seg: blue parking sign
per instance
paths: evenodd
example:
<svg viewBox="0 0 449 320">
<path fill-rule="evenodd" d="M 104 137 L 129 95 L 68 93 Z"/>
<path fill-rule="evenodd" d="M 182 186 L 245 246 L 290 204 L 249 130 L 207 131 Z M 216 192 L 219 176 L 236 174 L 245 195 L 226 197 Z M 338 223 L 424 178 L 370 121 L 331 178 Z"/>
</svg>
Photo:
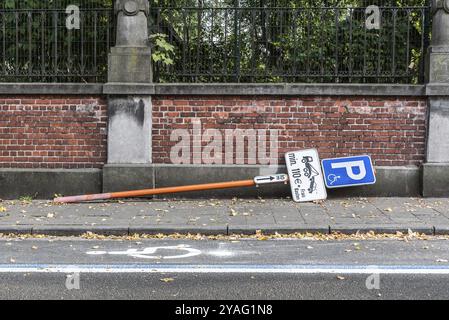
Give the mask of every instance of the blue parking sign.
<svg viewBox="0 0 449 320">
<path fill-rule="evenodd" d="M 357 186 L 376 184 L 376 180 L 374 168 L 370 156 L 355 156 L 357 157 L 352 157 L 329 159 L 322 160 L 322 167 L 325 179 L 326 188 L 337 188 Z"/>
</svg>

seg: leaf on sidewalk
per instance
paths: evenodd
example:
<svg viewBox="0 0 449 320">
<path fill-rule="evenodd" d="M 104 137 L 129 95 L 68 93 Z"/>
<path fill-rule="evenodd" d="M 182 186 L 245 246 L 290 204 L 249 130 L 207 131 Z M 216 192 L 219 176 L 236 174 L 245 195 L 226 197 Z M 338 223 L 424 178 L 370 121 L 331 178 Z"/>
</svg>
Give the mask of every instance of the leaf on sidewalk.
<svg viewBox="0 0 449 320">
<path fill-rule="evenodd" d="M 269 237 L 263 234 L 262 230 L 256 230 L 256 236 L 255 236 L 257 240 L 261 241 L 265 241 L 269 240 Z"/>
<path fill-rule="evenodd" d="M 230 215 L 233 216 L 237 216 L 238 214 L 236 210 L 232 208 L 229 210 L 231 210 Z"/>
<path fill-rule="evenodd" d="M 159 280 L 165 283 L 169 283 L 174 281 L 174 279 L 172 278 L 164 278 Z"/>
<path fill-rule="evenodd" d="M 7 210 L 5 207 L 1 206 L 0 207 L 0 214 L 2 212 L 6 212 Z"/>
<path fill-rule="evenodd" d="M 221 206 L 222 203 L 219 201 L 217 201 L 213 199 L 212 198 L 208 204 L 210 204 L 208 205 L 214 207 Z"/>
</svg>

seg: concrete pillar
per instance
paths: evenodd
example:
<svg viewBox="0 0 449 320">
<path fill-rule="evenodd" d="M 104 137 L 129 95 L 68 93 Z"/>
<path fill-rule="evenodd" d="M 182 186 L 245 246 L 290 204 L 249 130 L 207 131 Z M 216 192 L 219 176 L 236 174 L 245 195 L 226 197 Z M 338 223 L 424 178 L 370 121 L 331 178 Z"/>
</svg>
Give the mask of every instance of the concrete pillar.
<svg viewBox="0 0 449 320">
<path fill-rule="evenodd" d="M 115 12 L 117 19 L 117 23 L 116 46 L 112 48 L 109 57 L 108 83 L 152 83 L 151 52 L 149 44 L 148 27 L 148 23 L 149 7 L 148 0 L 116 0 L 115 7 Z"/>
<path fill-rule="evenodd" d="M 148 27 L 149 4 L 147 0 L 115 0 L 115 10 L 117 25 L 116 45 L 110 51 L 108 65 L 108 82 L 105 86 L 105 92 L 108 96 L 108 162 L 103 171 L 103 189 L 108 192 L 138 188 L 152 188 L 151 152 L 152 114 L 152 100 L 150 91 L 144 89 L 152 86 L 151 50 L 149 42 Z"/>
<path fill-rule="evenodd" d="M 429 114 L 427 152 L 427 160 L 423 168 L 423 194 L 430 197 L 449 196 L 449 90 L 449 0 L 433 0 L 432 7 L 433 20 L 431 45 L 428 52 L 427 72 L 428 88 L 428 92 L 433 92 L 429 96 Z"/>
</svg>

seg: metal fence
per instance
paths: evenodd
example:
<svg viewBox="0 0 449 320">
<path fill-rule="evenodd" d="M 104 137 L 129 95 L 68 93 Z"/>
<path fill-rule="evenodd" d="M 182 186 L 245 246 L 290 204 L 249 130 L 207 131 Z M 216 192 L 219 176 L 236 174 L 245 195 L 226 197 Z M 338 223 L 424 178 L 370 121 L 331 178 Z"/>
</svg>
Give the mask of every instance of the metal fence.
<svg viewBox="0 0 449 320">
<path fill-rule="evenodd" d="M 81 10 L 80 15 L 80 30 L 69 30 L 66 26 L 67 15 L 65 10 L 53 10 L 41 9 L 37 10 L 0 10 L 0 81 L 7 82 L 100 82 L 106 81 L 107 67 L 107 55 L 114 42 L 114 33 L 113 12 L 109 9 Z"/>
<path fill-rule="evenodd" d="M 114 0 L 2 0 L 0 3 L 0 9 L 32 10 L 39 9 L 50 9 L 61 10 L 65 9 L 68 5 L 76 5 L 82 9 L 111 8 Z"/>
<path fill-rule="evenodd" d="M 424 62 L 430 35 L 430 6 L 396 7 L 386 6 L 380 8 L 381 26 L 379 30 L 367 30 L 365 7 L 310 6 L 306 7 L 267 7 L 263 8 L 245 7 L 152 7 L 149 21 L 151 34 L 157 34 L 174 48 L 169 50 L 153 44 L 154 53 L 163 52 L 169 59 L 155 63 L 155 82 L 325 82 L 346 83 L 420 83 L 424 81 Z M 112 8 L 81 8 L 81 30 L 67 30 L 65 10 L 52 8 L 42 9 L 5 9 L 0 7 L 0 82 L 105 82 L 107 73 L 107 55 L 115 39 L 115 19 Z"/>
<path fill-rule="evenodd" d="M 381 29 L 368 30 L 365 23 L 369 17 L 365 12 L 365 8 L 325 7 L 289 8 L 154 8 L 155 26 L 154 32 L 166 34 L 170 43 L 175 47 L 174 65 L 160 64 L 155 68 L 158 81 L 165 82 L 325 82 L 368 83 L 418 83 L 424 81 L 424 60 L 429 40 L 429 6 L 421 7 L 380 7 Z"/>
</svg>

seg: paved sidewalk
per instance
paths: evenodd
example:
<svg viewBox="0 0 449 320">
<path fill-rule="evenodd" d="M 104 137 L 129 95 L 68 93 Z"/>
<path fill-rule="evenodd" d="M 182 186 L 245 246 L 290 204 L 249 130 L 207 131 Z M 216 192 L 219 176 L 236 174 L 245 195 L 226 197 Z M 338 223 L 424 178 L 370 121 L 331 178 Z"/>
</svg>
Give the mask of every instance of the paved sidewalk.
<svg viewBox="0 0 449 320">
<path fill-rule="evenodd" d="M 318 203 L 297 204 L 289 200 L 258 199 L 254 200 L 214 200 L 192 201 L 170 200 L 94 203 L 67 205 L 56 205 L 48 201 L 35 201 L 28 203 L 21 201 L 0 201 L 0 233 L 19 233 L 69 236 L 82 234 L 88 231 L 108 235 L 149 234 L 198 233 L 210 235 L 221 234 L 253 234 L 258 230 L 268 233 L 318 232 L 323 233 L 335 232 L 350 233 L 374 231 L 380 233 L 407 232 L 408 229 L 425 234 L 449 234 L 449 199 L 385 198 L 359 198 L 355 199 L 336 199 Z"/>
</svg>

